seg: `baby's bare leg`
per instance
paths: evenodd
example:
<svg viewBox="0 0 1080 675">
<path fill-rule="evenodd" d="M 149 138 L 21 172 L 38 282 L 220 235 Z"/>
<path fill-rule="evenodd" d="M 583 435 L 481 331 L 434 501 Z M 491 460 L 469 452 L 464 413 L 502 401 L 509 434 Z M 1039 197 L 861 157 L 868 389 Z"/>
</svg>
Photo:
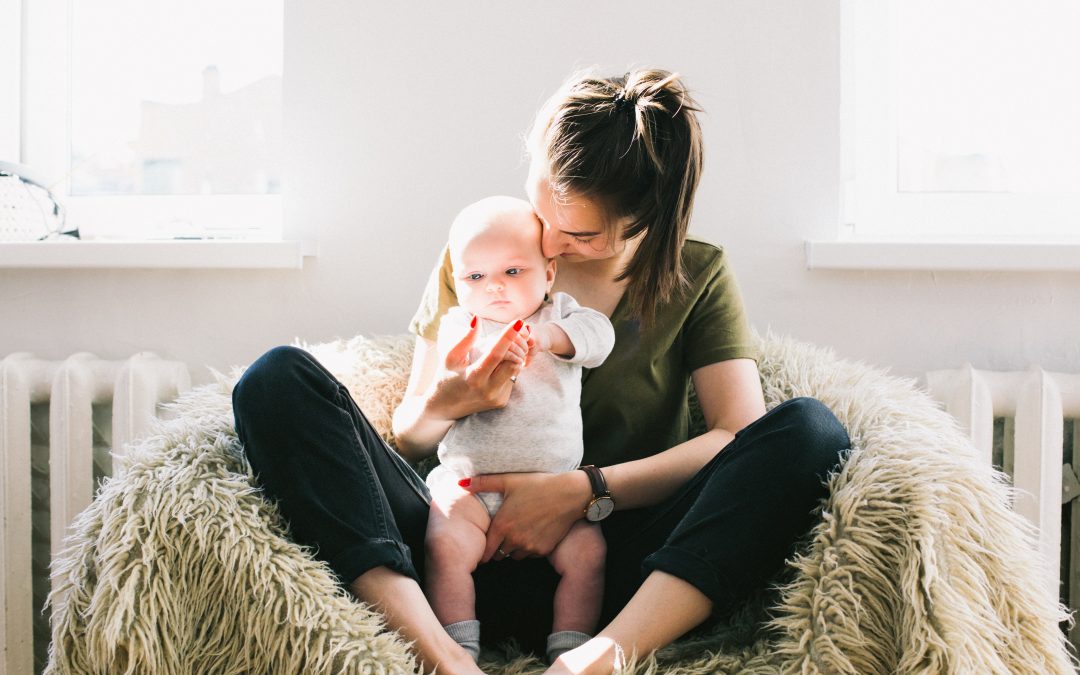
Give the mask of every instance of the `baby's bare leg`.
<svg viewBox="0 0 1080 675">
<path fill-rule="evenodd" d="M 561 578 L 555 593 L 553 632 L 570 631 L 592 634 L 596 630 L 600 615 L 603 596 L 606 545 L 599 525 L 578 520 L 549 556 L 550 562 Z"/>
<path fill-rule="evenodd" d="M 491 522 L 486 507 L 474 495 L 456 487 L 434 492 L 426 535 L 426 593 L 435 614 L 443 625 L 475 619 L 475 591 L 472 575 L 483 553 L 486 542 L 486 531 Z"/>
</svg>

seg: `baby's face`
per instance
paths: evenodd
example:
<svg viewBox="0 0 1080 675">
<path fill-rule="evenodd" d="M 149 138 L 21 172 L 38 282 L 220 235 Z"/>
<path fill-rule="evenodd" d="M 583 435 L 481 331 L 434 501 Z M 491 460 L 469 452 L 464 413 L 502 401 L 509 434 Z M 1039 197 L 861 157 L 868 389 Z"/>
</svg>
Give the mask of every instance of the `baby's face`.
<svg viewBox="0 0 1080 675">
<path fill-rule="evenodd" d="M 451 253 L 458 303 L 467 311 L 482 318 L 505 323 L 527 318 L 541 306 L 554 278 L 554 261 L 545 260 L 541 250 L 539 226 L 521 228 L 493 228 L 483 231 L 464 242 Z"/>
</svg>

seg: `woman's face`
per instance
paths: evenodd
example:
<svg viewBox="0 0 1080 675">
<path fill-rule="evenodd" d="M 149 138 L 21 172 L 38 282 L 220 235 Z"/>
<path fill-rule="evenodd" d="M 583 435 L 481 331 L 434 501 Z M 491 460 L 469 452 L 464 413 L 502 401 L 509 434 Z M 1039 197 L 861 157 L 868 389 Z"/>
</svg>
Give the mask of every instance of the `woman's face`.
<svg viewBox="0 0 1080 675">
<path fill-rule="evenodd" d="M 545 256 L 570 262 L 606 259 L 621 254 L 625 247 L 625 242 L 606 233 L 607 216 L 598 202 L 588 199 L 571 195 L 566 198 L 560 198 L 553 193 L 545 171 L 534 162 L 526 183 L 526 189 L 530 201 L 542 225 L 542 248 Z"/>
</svg>

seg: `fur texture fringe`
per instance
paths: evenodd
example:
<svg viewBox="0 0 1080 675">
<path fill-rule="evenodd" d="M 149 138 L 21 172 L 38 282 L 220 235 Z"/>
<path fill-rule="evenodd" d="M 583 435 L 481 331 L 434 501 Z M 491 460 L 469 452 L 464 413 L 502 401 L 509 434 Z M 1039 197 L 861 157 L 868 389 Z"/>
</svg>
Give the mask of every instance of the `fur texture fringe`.
<svg viewBox="0 0 1080 675">
<path fill-rule="evenodd" d="M 729 673 L 1072 673 L 1076 664 L 1058 623 L 1068 620 L 1065 610 L 1043 594 L 1030 527 L 1009 509 L 1010 490 L 1002 475 L 981 463 L 953 421 L 913 382 L 837 358 L 831 352 L 770 335 L 762 339 L 761 374 L 769 407 L 796 396 L 814 396 L 830 407 L 848 429 L 854 446 L 847 462 L 830 480 L 831 494 L 822 507 L 822 516 L 777 586 L 755 597 L 720 626 L 691 635 L 623 670 L 634 675 Z M 52 641 L 46 673 L 412 673 L 418 668 L 407 643 L 385 628 L 378 615 L 340 590 L 326 566 L 290 540 L 277 510 L 261 496 L 234 434 L 229 394 L 238 372 L 183 395 L 172 407 L 172 418 L 117 458 L 117 475 L 103 483 L 92 505 L 77 518 L 52 568 Z M 389 440 L 391 411 L 400 402 L 411 363 L 412 338 L 395 336 L 305 345 L 348 387 L 373 424 Z M 543 664 L 510 648 L 481 654 L 484 672 L 518 675 L 543 672 Z"/>
</svg>

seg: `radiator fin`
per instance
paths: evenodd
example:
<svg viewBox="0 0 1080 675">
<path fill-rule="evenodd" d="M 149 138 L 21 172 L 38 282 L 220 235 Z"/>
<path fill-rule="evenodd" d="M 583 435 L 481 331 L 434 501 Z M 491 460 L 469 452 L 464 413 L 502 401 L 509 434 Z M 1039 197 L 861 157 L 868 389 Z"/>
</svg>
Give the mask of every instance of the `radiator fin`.
<svg viewBox="0 0 1080 675">
<path fill-rule="evenodd" d="M 1076 464 L 1073 459 L 1080 456 L 1077 427 L 1080 416 L 1080 374 L 1053 373 L 1038 369 L 1022 372 L 1002 372 L 978 370 L 968 365 L 959 369 L 927 372 L 927 384 L 930 391 L 960 423 L 981 455 L 1011 477 L 1016 493 L 1014 508 L 1035 526 L 1038 538 L 1036 544 L 1043 559 L 1047 592 L 1074 607 L 1080 606 L 1080 500 L 1063 494 L 1063 486 Z M 1070 636 L 1074 645 L 1080 646 L 1080 628 L 1074 627 Z"/>
<path fill-rule="evenodd" d="M 0 639 L 3 645 L 0 673 L 40 673 L 46 663 L 49 634 L 49 617 L 42 612 L 49 589 L 49 560 L 59 547 L 74 516 L 88 505 L 101 480 L 112 472 L 112 453 L 149 430 L 159 404 L 172 399 L 191 386 L 186 365 L 161 359 L 148 351 L 122 361 L 104 360 L 83 352 L 62 361 L 45 361 L 26 353 L 15 353 L 0 360 L 0 583 Z"/>
</svg>

